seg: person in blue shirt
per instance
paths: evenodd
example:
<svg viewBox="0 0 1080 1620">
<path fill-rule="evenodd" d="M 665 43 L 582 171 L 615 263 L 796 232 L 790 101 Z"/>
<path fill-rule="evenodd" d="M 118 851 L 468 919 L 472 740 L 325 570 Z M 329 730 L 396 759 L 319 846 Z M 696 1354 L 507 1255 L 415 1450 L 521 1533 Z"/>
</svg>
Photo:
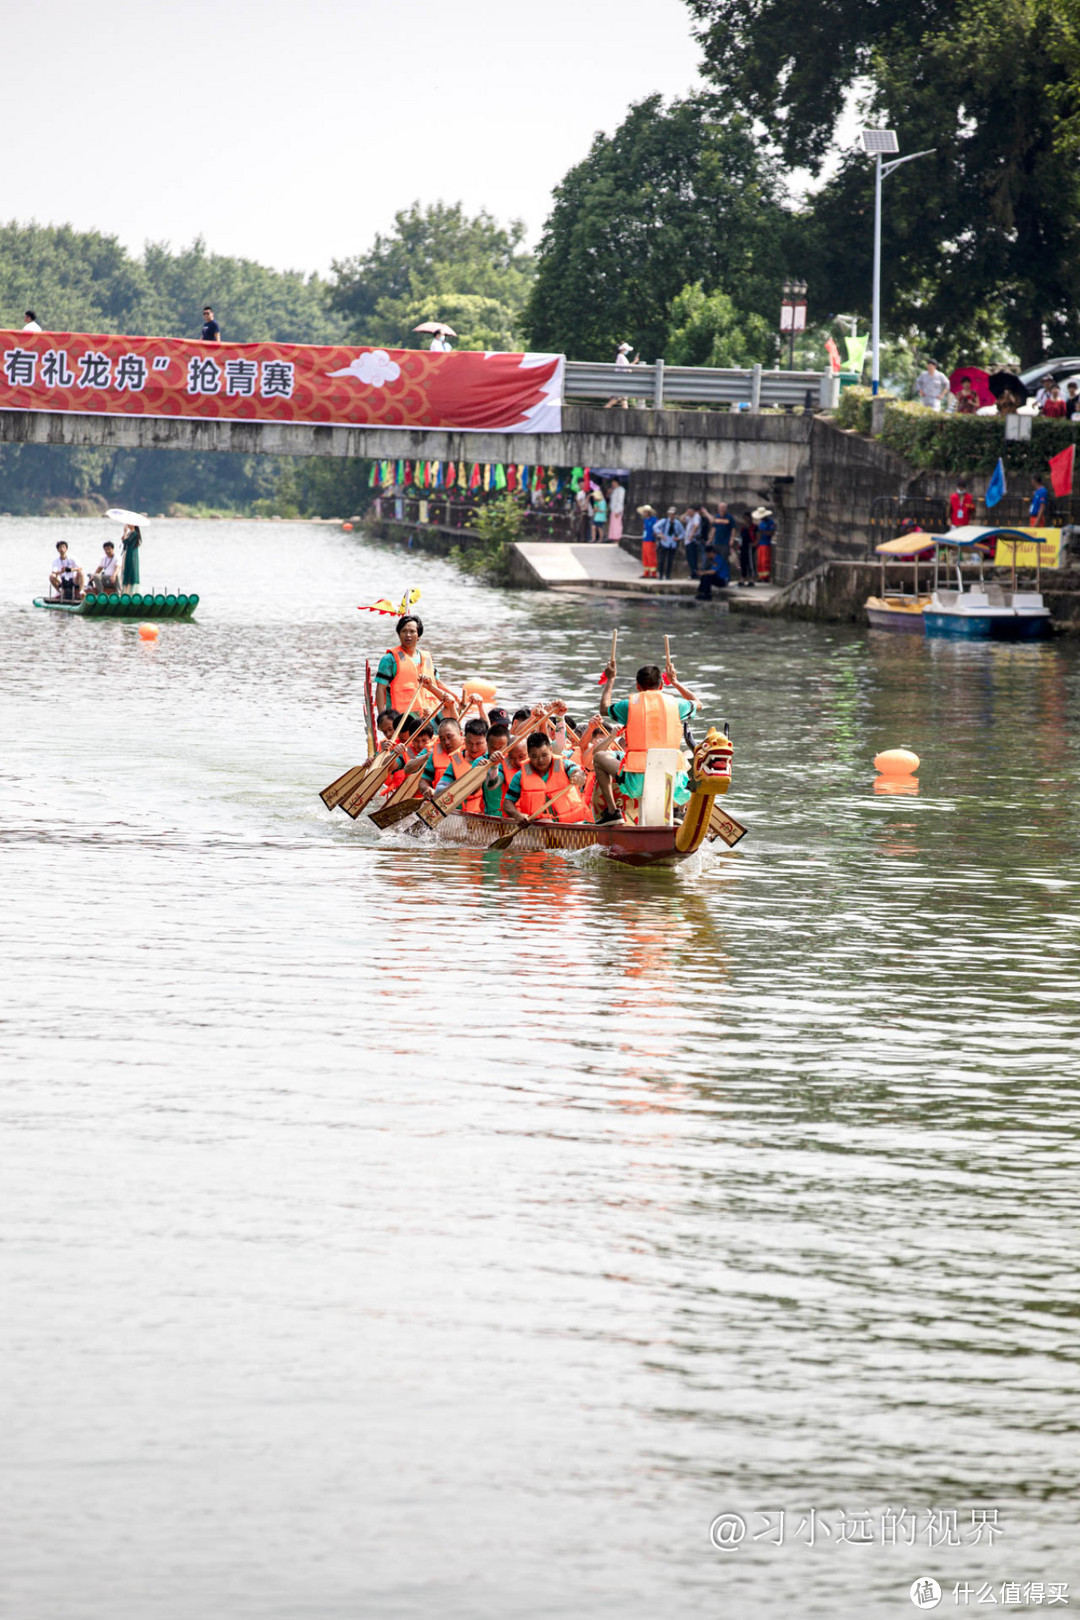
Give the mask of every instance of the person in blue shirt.
<svg viewBox="0 0 1080 1620">
<path fill-rule="evenodd" d="M 207 342 L 218 342 L 220 338 L 220 325 L 216 322 L 211 306 L 205 306 L 203 312 L 202 339 Z"/>
<path fill-rule="evenodd" d="M 1032 474 L 1033 489 L 1029 509 L 1029 524 L 1033 527 L 1041 527 L 1046 525 L 1048 501 L 1048 493 L 1042 476 L 1038 474 Z"/>
<path fill-rule="evenodd" d="M 654 525 L 653 536 L 657 544 L 659 575 L 660 580 L 670 579 L 674 561 L 680 542 L 684 539 L 685 531 L 683 524 L 678 520 L 676 507 L 670 506 L 666 518 Z"/>
</svg>

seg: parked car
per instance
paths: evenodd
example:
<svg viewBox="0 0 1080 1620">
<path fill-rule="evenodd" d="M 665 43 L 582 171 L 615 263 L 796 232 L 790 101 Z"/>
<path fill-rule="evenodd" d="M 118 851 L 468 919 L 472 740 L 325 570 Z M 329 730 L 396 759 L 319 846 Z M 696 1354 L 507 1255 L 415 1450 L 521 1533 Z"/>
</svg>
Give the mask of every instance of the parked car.
<svg viewBox="0 0 1080 1620">
<path fill-rule="evenodd" d="M 1029 369 L 1019 373 L 1020 378 L 1032 394 L 1040 387 L 1047 376 L 1051 377 L 1061 386 L 1063 394 L 1068 380 L 1080 380 L 1080 357 L 1064 357 L 1044 360 Z"/>
</svg>

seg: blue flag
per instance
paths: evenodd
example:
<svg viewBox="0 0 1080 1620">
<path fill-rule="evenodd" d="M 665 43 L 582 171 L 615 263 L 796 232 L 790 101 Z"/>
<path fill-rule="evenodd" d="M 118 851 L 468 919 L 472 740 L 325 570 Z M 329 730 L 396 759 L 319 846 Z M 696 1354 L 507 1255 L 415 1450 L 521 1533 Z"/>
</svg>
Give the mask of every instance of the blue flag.
<svg viewBox="0 0 1080 1620">
<path fill-rule="evenodd" d="M 1006 484 L 1003 460 L 999 458 L 986 488 L 984 499 L 986 508 L 989 509 L 996 505 L 1006 493 Z"/>
</svg>

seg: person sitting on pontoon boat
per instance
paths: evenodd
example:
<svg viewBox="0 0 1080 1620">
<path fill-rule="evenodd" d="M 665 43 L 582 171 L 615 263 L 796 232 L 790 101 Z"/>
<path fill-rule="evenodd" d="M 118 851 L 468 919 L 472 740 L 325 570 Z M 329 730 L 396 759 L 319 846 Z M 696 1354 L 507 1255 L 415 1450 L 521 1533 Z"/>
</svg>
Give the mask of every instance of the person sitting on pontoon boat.
<svg viewBox="0 0 1080 1620">
<path fill-rule="evenodd" d="M 84 585 L 84 573 L 76 561 L 70 556 L 67 542 L 59 541 L 56 548 L 57 556 L 54 569 L 49 576 L 51 586 L 58 596 L 68 600 L 76 600 L 82 596 Z"/>
<path fill-rule="evenodd" d="M 115 592 L 119 590 L 120 574 L 120 559 L 116 556 L 114 541 L 104 541 L 103 555 L 97 569 L 90 576 L 89 589 L 94 592 Z"/>
</svg>

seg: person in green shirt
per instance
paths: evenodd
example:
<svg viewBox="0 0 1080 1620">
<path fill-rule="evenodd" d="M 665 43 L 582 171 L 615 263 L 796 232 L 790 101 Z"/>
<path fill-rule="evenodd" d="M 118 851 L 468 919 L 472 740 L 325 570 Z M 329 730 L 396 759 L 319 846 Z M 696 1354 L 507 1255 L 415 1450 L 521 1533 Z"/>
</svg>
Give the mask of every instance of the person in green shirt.
<svg viewBox="0 0 1080 1620">
<path fill-rule="evenodd" d="M 593 765 L 606 808 L 602 821 L 620 820 L 614 794 L 616 785 L 625 799 L 641 800 L 644 790 L 644 770 L 623 770 L 623 757 L 610 750 L 595 752 Z M 629 725 L 631 711 L 630 699 L 610 701 L 616 670 L 615 661 L 609 661 L 604 672 L 604 683 L 600 700 L 600 715 L 624 727 Z M 677 704 L 678 720 L 684 724 L 698 711 L 695 695 L 678 681 L 674 668 L 669 659 L 666 671 L 669 683 L 679 697 L 667 700 Z M 658 666 L 643 666 L 637 671 L 636 682 L 638 692 L 663 692 L 663 677 Z M 688 774 L 684 769 L 676 778 L 673 797 L 676 804 L 685 804 L 691 797 Z M 638 744 L 628 732 L 626 751 L 636 751 Z"/>
</svg>

